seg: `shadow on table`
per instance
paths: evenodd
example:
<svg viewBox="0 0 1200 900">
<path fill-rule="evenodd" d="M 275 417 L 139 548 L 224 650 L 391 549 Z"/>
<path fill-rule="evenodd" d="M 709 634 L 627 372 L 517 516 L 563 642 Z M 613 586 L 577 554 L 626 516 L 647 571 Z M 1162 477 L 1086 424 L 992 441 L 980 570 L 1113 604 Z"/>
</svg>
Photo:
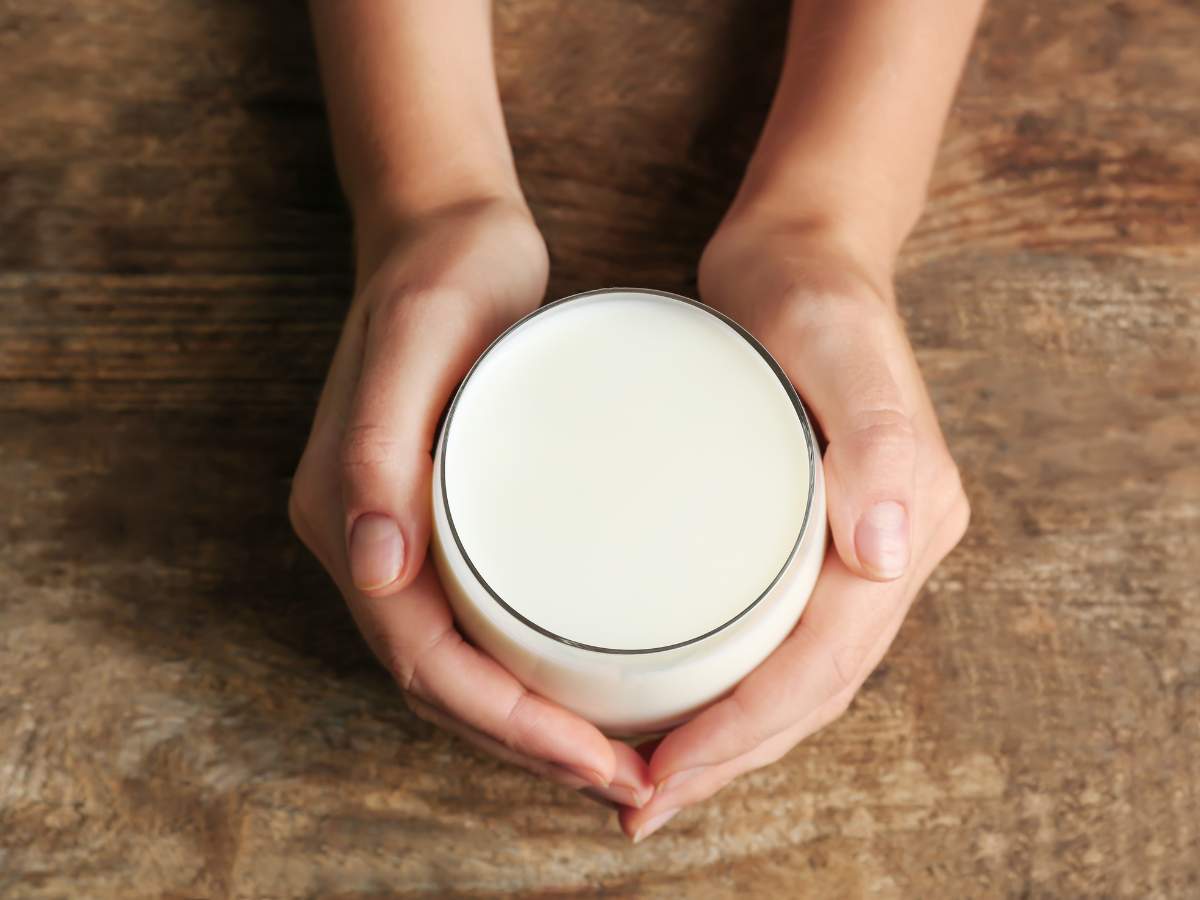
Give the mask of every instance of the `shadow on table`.
<svg viewBox="0 0 1200 900">
<path fill-rule="evenodd" d="M 107 462 L 103 479 L 81 476 L 73 492 L 64 539 L 76 559 L 102 562 L 104 589 L 129 601 L 103 630 L 126 641 L 134 652 L 170 661 L 260 659 L 286 683 L 326 679 L 393 711 L 399 709 L 392 685 L 365 648 L 331 583 L 291 532 L 285 512 L 290 477 L 303 446 L 312 412 L 309 401 L 288 400 L 266 412 L 231 393 L 246 389 L 217 377 L 201 384 L 197 409 L 123 419 L 117 427 L 80 432 Z M 339 287 L 306 299 L 302 311 L 263 303 L 263 324 L 269 334 L 255 350 L 267 356 L 261 370 L 298 390 L 286 395 L 316 397 L 349 296 L 349 253 L 330 253 L 329 241 L 346 250 L 348 222 L 341 210 L 331 155 L 325 137 L 318 82 L 307 23 L 296 4 L 279 2 L 235 7 L 242 26 L 252 15 L 252 33 L 239 36 L 245 59 L 247 93 L 240 100 L 256 141 L 275 157 L 232 171 L 249 197 L 247 227 L 261 234 L 267 281 L 311 276 Z M 787 4 L 765 17 L 756 3 L 742 3 L 713 62 L 697 62 L 697 89 L 712 98 L 696 130 L 695 154 L 706 162 L 700 168 L 680 165 L 681 175 L 643 204 L 665 228 L 676 228 L 689 196 L 711 198 L 687 218 L 693 261 L 735 187 L 770 98 L 774 72 L 783 37 Z M 287 325 L 292 314 L 309 316 L 323 352 L 294 353 L 272 344 L 270 331 Z M 624 271 L 620 280 L 639 281 L 639 272 Z M 254 297 L 230 297 L 228 302 L 255 303 Z M 618 260 L 632 248 L 613 248 Z"/>
</svg>

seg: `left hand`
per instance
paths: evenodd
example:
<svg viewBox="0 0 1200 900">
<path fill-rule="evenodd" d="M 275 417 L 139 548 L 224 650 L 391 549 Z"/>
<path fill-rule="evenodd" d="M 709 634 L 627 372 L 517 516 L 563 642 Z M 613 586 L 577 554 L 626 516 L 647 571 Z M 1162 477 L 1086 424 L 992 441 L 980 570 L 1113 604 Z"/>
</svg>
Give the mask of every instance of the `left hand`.
<svg viewBox="0 0 1200 900">
<path fill-rule="evenodd" d="M 707 247 L 700 268 L 700 299 L 728 314 L 758 337 L 788 374 L 828 440 L 824 463 L 832 541 L 813 593 L 798 625 L 782 645 L 727 696 L 663 738 L 648 761 L 656 789 L 652 800 L 642 808 L 621 810 L 622 828 L 636 841 L 649 835 L 680 809 L 708 798 L 743 773 L 775 762 L 801 741 L 840 716 L 885 653 L 924 581 L 962 537 L 969 519 L 968 504 L 893 299 L 890 260 L 875 265 L 849 235 L 758 213 L 727 220 Z"/>
<path fill-rule="evenodd" d="M 289 509 L 294 529 L 337 583 L 365 640 L 394 678 L 413 713 L 452 732 L 489 753 L 559 783 L 593 790 L 608 800 L 636 805 L 650 794 L 643 760 L 628 746 L 608 738 L 584 719 L 526 689 L 496 661 L 466 641 L 455 626 L 451 608 L 427 551 L 431 525 L 432 450 L 438 418 L 455 387 L 483 348 L 510 323 L 537 306 L 545 288 L 549 265 L 544 242 L 521 196 L 463 197 L 448 206 L 409 215 L 361 216 L 357 230 L 359 282 L 295 479 Z"/>
</svg>

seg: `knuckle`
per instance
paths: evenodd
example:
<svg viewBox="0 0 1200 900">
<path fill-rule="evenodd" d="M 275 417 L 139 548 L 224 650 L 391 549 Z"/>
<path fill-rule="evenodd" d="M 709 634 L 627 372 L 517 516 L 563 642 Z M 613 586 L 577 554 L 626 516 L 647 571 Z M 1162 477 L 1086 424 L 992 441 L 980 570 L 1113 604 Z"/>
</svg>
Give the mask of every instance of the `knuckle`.
<svg viewBox="0 0 1200 900">
<path fill-rule="evenodd" d="M 528 691 L 521 690 L 503 717 L 502 734 L 502 742 L 512 750 L 520 751 L 526 743 L 526 736 L 537 731 L 541 713 L 540 708 Z"/>
<path fill-rule="evenodd" d="M 911 417 L 899 407 L 899 403 L 885 402 L 870 405 L 851 416 L 851 433 L 870 445 L 915 445 L 916 433 Z"/>
<path fill-rule="evenodd" d="M 352 472 L 360 469 L 377 467 L 384 464 L 396 455 L 399 449 L 399 443 L 385 427 L 369 424 L 361 424 L 348 427 L 345 431 L 341 445 L 340 460 L 343 469 Z"/>
<path fill-rule="evenodd" d="M 414 694 L 423 699 L 432 699 L 436 692 L 435 686 L 422 676 L 428 669 L 430 660 L 438 653 L 442 651 L 446 642 L 457 636 L 457 632 L 451 628 L 441 631 L 414 653 L 398 643 L 388 643 L 385 659 L 385 666 L 403 690 Z"/>
<path fill-rule="evenodd" d="M 915 461 L 917 449 L 917 435 L 911 418 L 897 404 L 884 403 L 869 406 L 851 417 L 848 438 L 851 443 L 858 451 L 873 459 L 883 458 L 892 463 L 908 465 Z"/>
</svg>

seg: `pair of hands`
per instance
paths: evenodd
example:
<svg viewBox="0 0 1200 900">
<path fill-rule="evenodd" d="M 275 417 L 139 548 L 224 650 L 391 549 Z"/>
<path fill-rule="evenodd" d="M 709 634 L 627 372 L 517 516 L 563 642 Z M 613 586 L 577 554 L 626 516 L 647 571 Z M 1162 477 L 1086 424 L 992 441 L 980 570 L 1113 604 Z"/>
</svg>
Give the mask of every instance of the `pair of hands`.
<svg viewBox="0 0 1200 900">
<path fill-rule="evenodd" d="M 451 393 L 474 359 L 504 327 L 539 305 L 549 272 L 545 244 L 522 201 L 494 197 L 425 213 L 384 236 L 364 236 L 358 287 L 296 475 L 289 510 L 294 529 L 336 581 L 366 641 L 397 681 L 413 712 L 500 757 L 560 783 L 588 791 L 618 805 L 623 830 L 640 841 L 682 808 L 706 799 L 739 775 L 776 761 L 801 740 L 838 718 L 884 654 L 924 580 L 961 537 L 969 519 L 967 503 L 891 295 L 889 261 L 870 261 L 831 229 L 797 224 L 764 214 L 730 215 L 709 244 L 700 264 L 700 299 L 732 316 L 758 337 L 786 370 L 829 441 L 824 460 L 833 540 L 802 621 L 784 643 L 725 698 L 640 752 L 603 734 L 580 717 L 528 691 L 496 662 L 461 638 L 428 555 L 432 456 L 437 420 Z"/>
</svg>

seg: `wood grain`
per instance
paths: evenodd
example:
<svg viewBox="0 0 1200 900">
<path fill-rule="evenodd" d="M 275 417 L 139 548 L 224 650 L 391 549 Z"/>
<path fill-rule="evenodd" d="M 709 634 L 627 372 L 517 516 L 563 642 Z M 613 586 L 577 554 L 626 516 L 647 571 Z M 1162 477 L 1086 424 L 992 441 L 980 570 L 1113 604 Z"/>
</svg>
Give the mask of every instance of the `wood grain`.
<svg viewBox="0 0 1200 900">
<path fill-rule="evenodd" d="M 290 535 L 282 508 L 350 288 L 348 224 L 333 173 L 306 18 L 299 3 L 184 0 L 3 0 L 0 4 L 0 897 L 178 897 L 631 896 L 646 897 L 1200 897 L 1200 43 L 1200 10 L 1190 2 L 997 1 L 987 13 L 945 137 L 927 214 L 904 252 L 898 286 L 908 325 L 974 506 L 965 542 L 935 574 L 889 655 L 845 718 L 768 769 L 743 779 L 640 846 L 629 847 L 605 809 L 490 760 L 410 716 L 368 656 L 328 582 Z M 726 0 L 607 0 L 584 4 L 498 0 L 496 18 L 502 91 L 522 178 L 553 252 L 552 295 L 621 282 L 693 293 L 696 256 L 732 193 L 769 101 L 786 17 L 785 4 Z"/>
</svg>

